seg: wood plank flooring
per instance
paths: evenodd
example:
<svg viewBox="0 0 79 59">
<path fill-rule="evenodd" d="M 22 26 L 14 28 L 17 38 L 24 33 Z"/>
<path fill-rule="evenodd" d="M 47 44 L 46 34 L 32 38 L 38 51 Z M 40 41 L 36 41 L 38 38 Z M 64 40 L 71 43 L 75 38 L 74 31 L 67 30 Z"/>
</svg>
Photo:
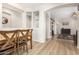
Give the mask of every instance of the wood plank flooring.
<svg viewBox="0 0 79 59">
<path fill-rule="evenodd" d="M 79 55 L 79 49 L 78 49 L 73 45 L 73 41 L 69 40 L 61 39 L 50 39 L 48 40 L 44 43 L 33 42 L 33 49 L 29 49 L 28 55 Z M 23 55 L 26 55 L 28 53 L 23 53 Z"/>
</svg>

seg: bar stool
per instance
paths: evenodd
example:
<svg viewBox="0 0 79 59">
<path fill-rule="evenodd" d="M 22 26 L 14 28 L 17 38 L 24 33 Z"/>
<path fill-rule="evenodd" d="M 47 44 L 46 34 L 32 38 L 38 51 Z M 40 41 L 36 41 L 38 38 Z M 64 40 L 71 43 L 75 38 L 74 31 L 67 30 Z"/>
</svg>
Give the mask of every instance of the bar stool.
<svg viewBox="0 0 79 59">
<path fill-rule="evenodd" d="M 17 49 L 19 55 L 21 51 L 24 52 L 26 51 L 28 53 L 27 40 L 27 36 L 28 30 L 17 30 L 18 34 L 17 32 L 17 40 L 18 38 L 17 45 Z"/>
<path fill-rule="evenodd" d="M 0 31 L 0 35 L 4 38 L 0 41 L 0 55 L 7 55 L 16 54 L 16 31 L 14 30 L 10 30 L 12 31 Z"/>
<path fill-rule="evenodd" d="M 27 40 L 30 41 L 30 47 L 32 50 L 32 31 L 34 30 L 30 29 L 28 31 Z"/>
</svg>

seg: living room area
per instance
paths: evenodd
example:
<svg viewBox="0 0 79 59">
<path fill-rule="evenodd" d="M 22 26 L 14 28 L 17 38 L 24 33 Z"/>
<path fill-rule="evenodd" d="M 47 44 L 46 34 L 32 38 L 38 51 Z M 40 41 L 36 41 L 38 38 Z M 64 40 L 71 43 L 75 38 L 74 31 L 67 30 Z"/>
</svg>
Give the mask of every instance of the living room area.
<svg viewBox="0 0 79 59">
<path fill-rule="evenodd" d="M 78 17 L 79 19 L 78 14 L 78 9 L 79 11 L 78 7 L 79 8 L 77 4 L 68 4 L 66 5 L 58 6 L 54 8 L 52 8 L 45 12 L 47 12 L 47 18 L 48 16 L 47 21 L 47 32 L 46 30 L 47 34 L 47 37 L 50 38 L 56 36 L 57 40 L 58 39 L 70 40 L 73 41 L 73 45 L 77 46 L 78 44 Z M 49 22 L 48 23 L 48 21 L 49 21 Z M 49 28 L 49 26 L 50 26 L 50 27 Z M 49 34 L 50 34 L 50 35 L 49 36 Z"/>
</svg>

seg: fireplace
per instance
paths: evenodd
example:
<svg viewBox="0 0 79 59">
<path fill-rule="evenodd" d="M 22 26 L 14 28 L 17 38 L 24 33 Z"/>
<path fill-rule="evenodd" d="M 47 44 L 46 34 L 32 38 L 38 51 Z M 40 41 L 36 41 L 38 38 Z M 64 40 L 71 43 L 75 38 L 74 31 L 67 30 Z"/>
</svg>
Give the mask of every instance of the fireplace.
<svg viewBox="0 0 79 59">
<path fill-rule="evenodd" d="M 61 31 L 61 33 L 58 37 L 58 38 L 63 39 L 72 39 L 71 34 L 71 29 L 62 28 Z"/>
<path fill-rule="evenodd" d="M 70 29 L 66 29 L 62 28 L 61 30 L 61 34 L 71 35 L 71 30 Z"/>
<path fill-rule="evenodd" d="M 58 35 L 58 38 L 62 39 L 73 40 L 73 36 L 71 34 L 71 29 L 62 28 L 61 30 L 61 34 Z"/>
</svg>

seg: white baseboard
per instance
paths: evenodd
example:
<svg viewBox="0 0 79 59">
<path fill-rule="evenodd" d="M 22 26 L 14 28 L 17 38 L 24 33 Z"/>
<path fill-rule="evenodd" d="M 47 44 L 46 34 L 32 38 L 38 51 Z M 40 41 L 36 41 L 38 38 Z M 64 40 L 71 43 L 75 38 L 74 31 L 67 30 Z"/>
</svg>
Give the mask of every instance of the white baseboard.
<svg viewBox="0 0 79 59">
<path fill-rule="evenodd" d="M 50 36 L 45 39 L 51 39 L 53 37 L 51 36 Z"/>
<path fill-rule="evenodd" d="M 32 40 L 34 41 L 42 43 L 46 43 L 45 42 L 44 40 Z"/>
</svg>

